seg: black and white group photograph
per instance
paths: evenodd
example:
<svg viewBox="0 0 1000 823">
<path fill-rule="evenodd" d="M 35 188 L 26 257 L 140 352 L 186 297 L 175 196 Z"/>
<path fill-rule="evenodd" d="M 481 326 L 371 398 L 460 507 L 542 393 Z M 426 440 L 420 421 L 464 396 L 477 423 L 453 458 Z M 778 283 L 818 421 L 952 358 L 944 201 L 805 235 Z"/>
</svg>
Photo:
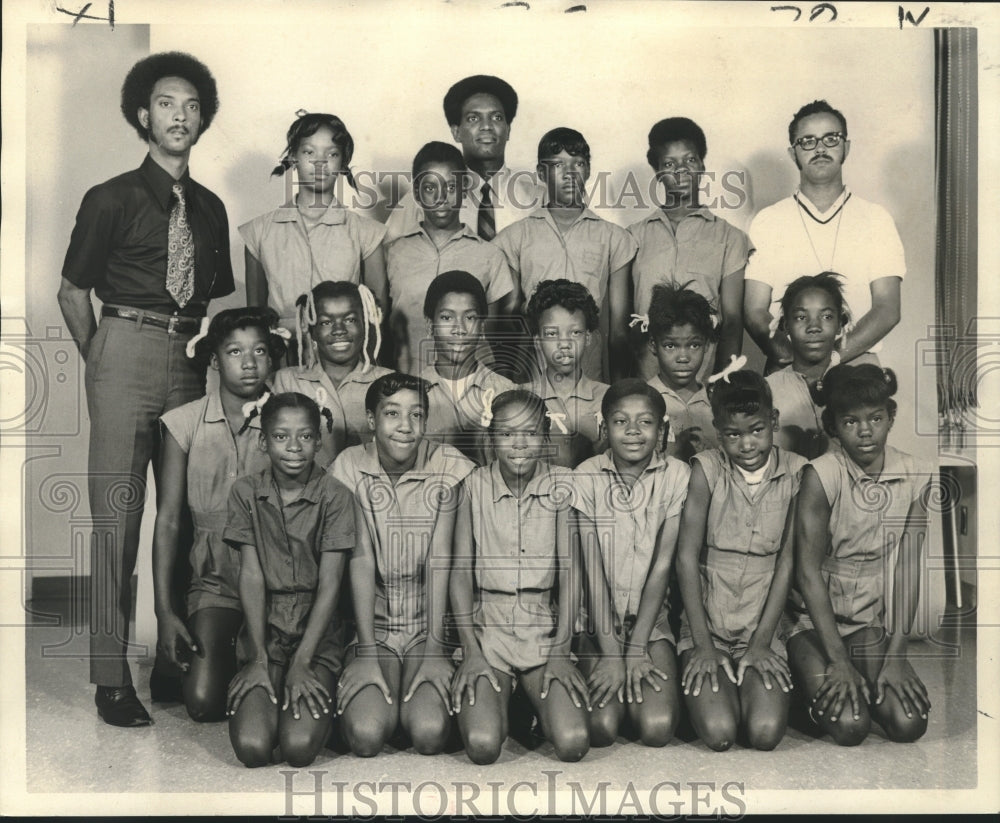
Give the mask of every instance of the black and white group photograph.
<svg viewBox="0 0 1000 823">
<path fill-rule="evenodd" d="M 16 2 L 4 4 L 0 377 L 0 740 L 0 813 L 10 816 L 260 814 L 294 817 L 619 815 L 740 817 L 759 812 L 935 813 L 1000 812 L 999 559 L 998 361 L 1000 244 L 987 219 L 1000 205 L 1000 14 L 991 3 L 419 0 Z"/>
</svg>

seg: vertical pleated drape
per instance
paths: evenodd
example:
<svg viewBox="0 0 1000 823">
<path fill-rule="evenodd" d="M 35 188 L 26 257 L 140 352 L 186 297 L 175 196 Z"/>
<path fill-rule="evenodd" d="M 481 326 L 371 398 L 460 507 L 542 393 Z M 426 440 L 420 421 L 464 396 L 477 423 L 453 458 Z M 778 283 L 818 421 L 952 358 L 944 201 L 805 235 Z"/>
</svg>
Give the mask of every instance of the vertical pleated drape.
<svg viewBox="0 0 1000 823">
<path fill-rule="evenodd" d="M 977 278 L 977 32 L 973 27 L 935 30 L 936 162 L 936 302 L 939 433 L 942 448 L 963 448 L 971 409 L 977 406 L 976 344 Z"/>
</svg>

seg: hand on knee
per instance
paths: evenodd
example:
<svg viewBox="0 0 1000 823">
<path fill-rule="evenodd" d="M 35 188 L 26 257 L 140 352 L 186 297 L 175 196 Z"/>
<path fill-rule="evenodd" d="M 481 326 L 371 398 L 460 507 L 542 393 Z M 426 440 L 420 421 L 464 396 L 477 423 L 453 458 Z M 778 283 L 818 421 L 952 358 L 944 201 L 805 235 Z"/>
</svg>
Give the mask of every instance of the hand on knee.
<svg viewBox="0 0 1000 823">
<path fill-rule="evenodd" d="M 879 716 L 877 719 L 884 730 L 888 739 L 898 743 L 909 743 L 917 740 L 925 734 L 927 727 L 927 719 L 917 716 L 907 717 L 903 709 L 900 707 L 885 716 Z"/>
<path fill-rule="evenodd" d="M 856 746 L 861 744 L 869 734 L 871 722 L 867 712 L 863 712 L 859 718 L 855 719 L 849 715 L 843 715 L 834 722 L 825 722 L 824 729 L 829 732 L 837 744 L 843 746 Z"/>
</svg>

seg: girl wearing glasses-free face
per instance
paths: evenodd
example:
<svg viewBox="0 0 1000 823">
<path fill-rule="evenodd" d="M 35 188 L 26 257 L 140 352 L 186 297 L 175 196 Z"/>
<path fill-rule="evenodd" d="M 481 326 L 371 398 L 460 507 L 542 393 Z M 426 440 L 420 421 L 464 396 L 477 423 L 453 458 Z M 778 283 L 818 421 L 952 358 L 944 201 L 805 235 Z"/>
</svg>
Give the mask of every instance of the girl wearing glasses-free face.
<svg viewBox="0 0 1000 823">
<path fill-rule="evenodd" d="M 839 181 L 843 164 L 849 152 L 850 141 L 842 137 L 842 125 L 836 116 L 825 112 L 811 115 L 802 119 L 796 128 L 795 139 L 788 150 L 790 155 L 801 173 L 804 182 L 819 184 Z M 811 144 L 814 139 L 815 143 L 811 149 L 803 148 L 802 143 Z M 830 142 L 836 143 L 830 146 Z"/>
</svg>

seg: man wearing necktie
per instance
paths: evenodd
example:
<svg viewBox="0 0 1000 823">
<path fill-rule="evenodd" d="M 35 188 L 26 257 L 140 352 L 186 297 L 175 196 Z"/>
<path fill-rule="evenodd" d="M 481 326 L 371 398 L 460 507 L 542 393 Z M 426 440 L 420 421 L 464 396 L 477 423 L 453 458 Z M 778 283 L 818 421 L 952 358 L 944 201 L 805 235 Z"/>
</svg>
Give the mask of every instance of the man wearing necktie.
<svg viewBox="0 0 1000 823">
<path fill-rule="evenodd" d="M 476 75 L 459 80 L 446 93 L 443 103 L 444 112 L 453 138 L 460 146 L 470 173 L 465 189 L 466 194 L 461 211 L 461 221 L 486 240 L 492 240 L 496 233 L 517 220 L 526 216 L 541 203 L 542 190 L 529 170 L 512 171 L 506 164 L 505 151 L 518 106 L 518 97 L 514 89 L 501 78 L 487 75 Z M 416 230 L 421 218 L 420 211 L 411 193 L 407 193 L 393 210 L 387 221 L 386 245 L 396 238 Z"/>
<path fill-rule="evenodd" d="M 86 363 L 86 390 L 91 423 L 89 457 L 89 493 L 93 524 L 91 583 L 91 680 L 97 687 L 95 699 L 100 717 L 113 726 L 143 726 L 151 721 L 134 688 L 126 656 L 132 603 L 131 580 L 135 568 L 149 463 L 157 467 L 160 414 L 202 396 L 205 382 L 185 354 L 186 344 L 198 331 L 210 299 L 234 292 L 227 215 L 220 198 L 191 179 L 187 168 L 191 148 L 211 123 L 219 106 L 215 81 L 208 69 L 191 55 L 173 52 L 152 55 L 133 66 L 122 87 L 121 113 L 149 148 L 141 167 L 93 187 L 84 196 L 66 254 L 58 298 L 63 317 Z M 102 302 L 99 326 L 95 318 L 90 292 Z"/>
</svg>

